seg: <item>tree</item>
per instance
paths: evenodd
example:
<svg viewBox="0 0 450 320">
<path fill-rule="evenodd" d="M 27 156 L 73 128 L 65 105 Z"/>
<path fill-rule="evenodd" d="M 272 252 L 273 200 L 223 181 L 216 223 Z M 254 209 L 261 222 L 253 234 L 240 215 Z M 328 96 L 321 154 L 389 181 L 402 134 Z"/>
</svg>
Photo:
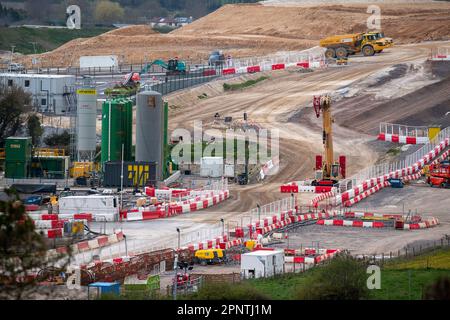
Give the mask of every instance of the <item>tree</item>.
<svg viewBox="0 0 450 320">
<path fill-rule="evenodd" d="M 18 194 L 12 189 L 6 189 L 5 193 L 8 199 L 5 201 L 0 201 L 0 210 L 3 214 L 0 215 L 0 298 L 7 299 L 20 299 L 26 297 L 37 289 L 38 281 L 44 280 L 36 276 L 36 270 L 42 270 L 49 266 L 56 266 L 57 262 L 62 264 L 56 268 L 60 271 L 64 271 L 69 260 L 70 252 L 70 247 L 65 247 L 69 255 L 61 254 L 52 257 L 48 255 L 48 248 L 44 237 L 36 230 L 33 222 L 28 216 L 25 211 L 25 207 L 19 199 Z"/>
<path fill-rule="evenodd" d="M 118 3 L 112 2 L 108 0 L 103 0 L 98 2 L 95 9 L 94 16 L 97 23 L 112 23 L 117 22 L 123 19 L 124 15 L 124 9 Z"/>
<path fill-rule="evenodd" d="M 364 264 L 360 262 L 350 255 L 345 254 L 337 257 L 329 262 L 329 264 L 314 270 L 311 276 L 297 293 L 297 299 L 304 300 L 357 300 L 367 298 L 368 294 L 366 268 Z"/>
<path fill-rule="evenodd" d="M 33 146 L 37 146 L 43 133 L 43 128 L 42 128 L 40 120 L 38 116 L 34 114 L 33 114 L 28 117 L 27 126 L 27 128 L 29 136 L 31 136 Z"/>
<path fill-rule="evenodd" d="M 60 134 L 56 133 L 49 135 L 44 138 L 44 142 L 47 146 L 52 147 L 58 147 L 66 150 L 66 153 L 69 153 L 69 149 L 71 137 L 69 131 L 65 130 Z"/>
<path fill-rule="evenodd" d="M 49 17 L 48 13 L 51 7 L 51 1 L 49 0 L 43 0 L 39 1 L 33 0 L 27 0 L 25 4 L 25 9 L 28 15 L 31 19 L 33 21 L 42 23 Z"/>
<path fill-rule="evenodd" d="M 24 121 L 24 117 L 27 112 L 31 110 L 30 104 L 31 98 L 30 94 L 25 92 L 22 88 L 14 85 L 10 86 L 4 85 L 0 85 L 0 146 L 4 146 L 5 140 L 7 137 L 14 136 L 21 128 Z"/>
</svg>

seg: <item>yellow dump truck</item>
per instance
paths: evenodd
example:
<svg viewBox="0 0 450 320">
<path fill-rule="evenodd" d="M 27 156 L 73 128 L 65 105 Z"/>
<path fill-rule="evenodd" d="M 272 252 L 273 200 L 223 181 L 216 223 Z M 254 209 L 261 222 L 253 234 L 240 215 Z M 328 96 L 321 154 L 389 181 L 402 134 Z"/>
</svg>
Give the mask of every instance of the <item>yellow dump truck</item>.
<svg viewBox="0 0 450 320">
<path fill-rule="evenodd" d="M 194 259 L 194 263 L 201 264 L 201 265 L 212 264 L 216 264 L 221 263 L 226 261 L 226 255 L 223 249 L 206 249 L 204 250 L 198 250 L 195 252 Z"/>
<path fill-rule="evenodd" d="M 377 40 L 375 35 L 371 34 L 363 33 L 354 33 L 356 34 L 337 35 L 333 36 L 320 40 L 320 46 L 327 49 L 325 53 L 326 58 L 341 58 L 361 52 L 365 56 L 372 56 L 376 53 L 381 51 L 386 48 L 386 43 L 382 40 Z"/>
</svg>

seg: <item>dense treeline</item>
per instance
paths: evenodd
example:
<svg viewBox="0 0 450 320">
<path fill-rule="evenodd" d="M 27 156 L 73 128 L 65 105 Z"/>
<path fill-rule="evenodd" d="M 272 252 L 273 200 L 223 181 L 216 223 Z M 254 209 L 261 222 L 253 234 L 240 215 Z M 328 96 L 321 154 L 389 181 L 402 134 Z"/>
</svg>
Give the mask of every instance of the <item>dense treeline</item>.
<svg viewBox="0 0 450 320">
<path fill-rule="evenodd" d="M 255 3 L 260 0 L 73 0 L 69 1 L 65 0 L 20 0 L 14 2 L 14 7 L 8 8 L 0 3 L 0 25 L 19 23 L 27 23 L 60 25 L 64 25 L 66 20 L 66 7 L 70 4 L 74 4 L 80 6 L 82 15 L 82 23 L 85 25 L 99 25 L 110 24 L 111 22 L 122 23 L 145 23 L 145 21 L 154 17 L 169 17 L 184 16 L 198 18 L 203 16 L 221 7 L 222 5 L 236 3 Z M 102 17 L 108 17 L 109 19 L 102 19 Z"/>
</svg>

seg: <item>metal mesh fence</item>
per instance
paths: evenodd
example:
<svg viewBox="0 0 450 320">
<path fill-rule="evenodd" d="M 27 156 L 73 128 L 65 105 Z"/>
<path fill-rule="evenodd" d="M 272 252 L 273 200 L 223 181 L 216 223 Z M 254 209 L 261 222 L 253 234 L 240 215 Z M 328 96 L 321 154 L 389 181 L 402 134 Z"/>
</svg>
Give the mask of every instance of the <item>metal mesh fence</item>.
<svg viewBox="0 0 450 320">
<path fill-rule="evenodd" d="M 353 187 L 361 184 L 366 180 L 387 174 L 393 171 L 411 166 L 421 159 L 447 138 L 450 138 L 450 126 L 440 131 L 440 133 L 426 144 L 413 153 L 408 155 L 402 160 L 391 162 L 387 162 L 372 166 L 362 170 L 350 177 L 339 182 L 337 186 L 338 192 L 344 192 Z"/>
</svg>

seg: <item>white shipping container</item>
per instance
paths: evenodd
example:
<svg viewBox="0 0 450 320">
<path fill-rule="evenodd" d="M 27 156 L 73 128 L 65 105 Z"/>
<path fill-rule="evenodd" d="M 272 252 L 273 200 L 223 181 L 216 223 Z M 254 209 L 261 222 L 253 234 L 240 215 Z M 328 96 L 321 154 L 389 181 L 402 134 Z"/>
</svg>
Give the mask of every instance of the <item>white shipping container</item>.
<svg viewBox="0 0 450 320">
<path fill-rule="evenodd" d="M 108 68 L 112 67 L 114 68 L 118 67 L 118 57 L 114 55 L 110 55 L 112 56 L 81 56 L 80 59 L 80 68 Z"/>
<path fill-rule="evenodd" d="M 224 159 L 221 157 L 203 157 L 201 158 L 200 169 L 200 176 L 205 177 L 223 177 Z"/>
<path fill-rule="evenodd" d="M 58 202 L 59 208 L 59 214 L 64 214 L 90 213 L 93 215 L 94 219 L 98 221 L 102 219 L 101 215 L 108 221 L 113 221 L 117 220 L 119 212 L 119 205 L 118 200 L 115 196 L 95 195 L 89 196 L 72 196 L 60 198 Z"/>
<path fill-rule="evenodd" d="M 224 177 L 234 177 L 235 175 L 235 168 L 233 164 L 225 164 L 224 169 Z"/>
<path fill-rule="evenodd" d="M 266 251 L 262 250 L 258 251 L 259 250 L 241 255 L 241 273 L 245 279 L 254 278 L 270 277 L 278 274 L 282 274 L 284 270 L 284 251 L 282 250 Z"/>
</svg>

